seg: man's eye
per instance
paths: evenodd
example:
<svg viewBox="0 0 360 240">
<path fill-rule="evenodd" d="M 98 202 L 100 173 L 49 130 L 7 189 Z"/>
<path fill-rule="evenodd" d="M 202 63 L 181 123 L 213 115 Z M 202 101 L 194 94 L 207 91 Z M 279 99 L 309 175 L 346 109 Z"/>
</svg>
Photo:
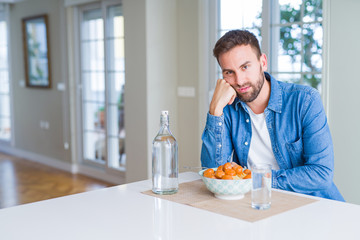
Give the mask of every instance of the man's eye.
<svg viewBox="0 0 360 240">
<path fill-rule="evenodd" d="M 246 65 L 241 68 L 244 70 L 248 69 L 248 65 Z"/>
<path fill-rule="evenodd" d="M 225 75 L 228 75 L 232 73 L 232 71 L 227 71 L 226 70 Z"/>
</svg>

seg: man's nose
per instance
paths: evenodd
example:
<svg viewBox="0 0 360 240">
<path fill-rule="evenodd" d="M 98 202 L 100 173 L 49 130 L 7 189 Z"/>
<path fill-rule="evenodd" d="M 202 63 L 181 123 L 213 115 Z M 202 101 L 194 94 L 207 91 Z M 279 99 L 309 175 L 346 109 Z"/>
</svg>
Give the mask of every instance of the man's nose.
<svg viewBox="0 0 360 240">
<path fill-rule="evenodd" d="M 235 77 L 235 81 L 237 85 L 241 85 L 244 84 L 245 80 L 244 82 L 244 75 L 238 72 L 237 72 Z"/>
</svg>

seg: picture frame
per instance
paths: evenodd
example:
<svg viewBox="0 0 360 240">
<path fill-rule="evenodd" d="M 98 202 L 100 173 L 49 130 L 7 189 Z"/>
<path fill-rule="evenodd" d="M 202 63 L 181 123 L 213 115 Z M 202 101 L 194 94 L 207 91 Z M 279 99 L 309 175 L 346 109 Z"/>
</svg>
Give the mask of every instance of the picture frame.
<svg viewBox="0 0 360 240">
<path fill-rule="evenodd" d="M 50 54 L 49 39 L 48 18 L 47 14 L 37 16 L 22 18 L 23 43 L 24 49 L 24 60 L 25 70 L 26 86 L 33 88 L 51 88 L 51 69 Z"/>
</svg>

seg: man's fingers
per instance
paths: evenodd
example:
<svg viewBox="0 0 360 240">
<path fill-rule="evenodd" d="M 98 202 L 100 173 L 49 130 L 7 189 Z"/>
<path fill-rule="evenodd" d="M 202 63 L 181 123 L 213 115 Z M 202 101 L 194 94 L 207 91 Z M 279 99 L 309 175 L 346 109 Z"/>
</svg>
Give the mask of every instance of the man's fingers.
<svg viewBox="0 0 360 240">
<path fill-rule="evenodd" d="M 236 93 L 234 89 L 234 93 L 231 98 L 228 104 L 229 105 L 231 105 L 234 101 L 236 97 Z"/>
<path fill-rule="evenodd" d="M 222 79 L 218 79 L 210 105 L 210 107 L 209 111 L 211 115 L 218 116 L 222 115 L 223 108 L 228 104 L 232 104 L 234 101 L 236 97 L 236 92 L 232 87 L 226 80 Z"/>
<path fill-rule="evenodd" d="M 232 97 L 229 102 L 228 105 L 230 105 L 234 102 L 235 98 L 235 96 L 232 96 Z"/>
</svg>

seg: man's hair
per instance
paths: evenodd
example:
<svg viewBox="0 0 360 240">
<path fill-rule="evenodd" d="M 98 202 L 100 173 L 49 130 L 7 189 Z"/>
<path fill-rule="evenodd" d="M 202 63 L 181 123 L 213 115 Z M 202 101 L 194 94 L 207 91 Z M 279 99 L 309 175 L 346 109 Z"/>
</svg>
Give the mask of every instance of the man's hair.
<svg viewBox="0 0 360 240">
<path fill-rule="evenodd" d="M 237 46 L 244 45 L 250 45 L 259 59 L 261 55 L 261 51 L 258 40 L 257 39 L 254 34 L 246 30 L 233 30 L 229 31 L 218 40 L 214 47 L 213 52 L 214 58 L 215 56 L 217 60 L 219 63 L 219 58 L 220 54 L 225 53 L 229 51 L 233 48 Z"/>
</svg>

